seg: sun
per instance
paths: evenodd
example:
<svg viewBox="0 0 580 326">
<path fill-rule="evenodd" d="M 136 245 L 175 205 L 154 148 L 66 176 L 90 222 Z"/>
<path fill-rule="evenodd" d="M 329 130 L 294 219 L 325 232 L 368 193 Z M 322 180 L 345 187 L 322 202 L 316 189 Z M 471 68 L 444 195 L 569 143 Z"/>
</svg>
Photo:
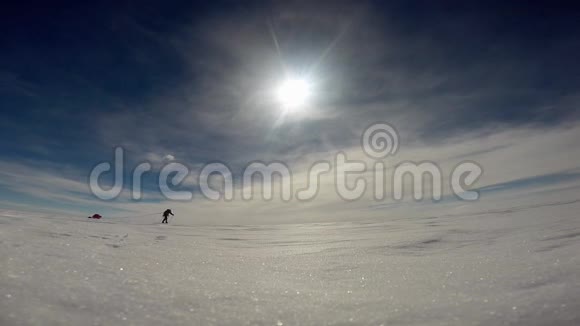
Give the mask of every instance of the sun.
<svg viewBox="0 0 580 326">
<path fill-rule="evenodd" d="M 276 97 L 282 106 L 285 111 L 296 111 L 301 109 L 306 106 L 311 95 L 311 88 L 310 84 L 307 80 L 303 79 L 298 79 L 292 78 L 285 80 L 280 84 L 276 90 Z"/>
</svg>

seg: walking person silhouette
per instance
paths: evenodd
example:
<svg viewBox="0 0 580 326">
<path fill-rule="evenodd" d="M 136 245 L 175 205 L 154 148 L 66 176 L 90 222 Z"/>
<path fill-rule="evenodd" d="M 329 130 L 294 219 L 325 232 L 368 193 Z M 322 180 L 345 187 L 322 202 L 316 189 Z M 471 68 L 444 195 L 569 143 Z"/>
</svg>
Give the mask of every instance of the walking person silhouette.
<svg viewBox="0 0 580 326">
<path fill-rule="evenodd" d="M 163 218 L 162 223 L 168 224 L 168 217 L 169 215 L 174 216 L 173 211 L 172 213 L 171 209 L 168 209 L 164 211 L 162 215 L 163 215 L 164 219 Z"/>
</svg>

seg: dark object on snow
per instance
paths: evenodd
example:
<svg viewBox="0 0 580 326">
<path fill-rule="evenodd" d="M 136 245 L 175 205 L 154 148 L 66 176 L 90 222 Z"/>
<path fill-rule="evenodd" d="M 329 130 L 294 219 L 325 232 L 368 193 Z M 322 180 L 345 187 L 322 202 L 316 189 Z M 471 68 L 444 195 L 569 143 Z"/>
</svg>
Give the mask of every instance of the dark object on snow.
<svg viewBox="0 0 580 326">
<path fill-rule="evenodd" d="M 164 211 L 163 214 L 164 220 L 163 218 L 162 223 L 168 224 L 168 216 L 170 215 L 174 216 L 174 215 L 171 210 L 172 209 L 168 209 Z"/>
<path fill-rule="evenodd" d="M 98 214 L 94 214 L 94 215 L 87 217 L 90 218 L 97 219 L 101 219 L 102 217 L 102 216 Z"/>
</svg>

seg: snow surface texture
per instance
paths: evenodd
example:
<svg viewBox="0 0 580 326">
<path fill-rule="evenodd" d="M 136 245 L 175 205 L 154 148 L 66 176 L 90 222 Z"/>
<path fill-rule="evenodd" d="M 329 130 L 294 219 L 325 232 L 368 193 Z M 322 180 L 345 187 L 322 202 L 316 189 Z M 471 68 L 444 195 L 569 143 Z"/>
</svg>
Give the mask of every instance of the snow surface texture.
<svg viewBox="0 0 580 326">
<path fill-rule="evenodd" d="M 135 225 L 117 221 L 20 216 L 0 216 L 0 325 L 324 325 L 328 324 L 399 325 L 580 325 L 580 202 L 556 204 L 490 211 L 466 216 L 444 216 L 351 223 L 329 223 L 269 226 L 216 226 L 196 227 L 179 225 L 179 216 L 169 225 Z"/>
</svg>

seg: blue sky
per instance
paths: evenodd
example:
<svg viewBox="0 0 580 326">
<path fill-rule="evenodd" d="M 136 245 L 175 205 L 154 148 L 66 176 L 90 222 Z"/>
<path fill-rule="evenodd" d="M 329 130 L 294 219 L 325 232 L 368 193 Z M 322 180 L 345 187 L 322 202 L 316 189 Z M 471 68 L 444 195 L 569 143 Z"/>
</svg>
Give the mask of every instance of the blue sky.
<svg viewBox="0 0 580 326">
<path fill-rule="evenodd" d="M 236 170 L 253 160 L 280 160 L 299 167 L 337 151 L 355 151 L 362 129 L 375 121 L 387 121 L 398 129 L 404 149 L 396 159 L 427 159 L 443 165 L 462 159 L 489 162 L 479 186 L 490 190 L 496 185 L 516 191 L 560 184 L 563 190 L 578 178 L 561 178 L 568 174 L 576 176 L 579 168 L 578 127 L 580 71 L 576 58 L 580 50 L 578 8 L 559 6 L 550 2 L 529 4 L 473 3 L 440 4 L 428 1 L 311 2 L 121 2 L 104 4 L 58 3 L 54 5 L 27 3 L 4 5 L 1 15 L 0 88 L 1 205 L 5 208 L 77 214 L 105 211 L 117 214 L 162 210 L 166 206 L 177 206 L 158 197 L 153 175 L 146 180 L 147 201 L 135 202 L 121 198 L 114 202 L 102 202 L 89 193 L 87 179 L 92 167 L 101 161 L 111 161 L 114 146 L 124 146 L 129 168 L 146 159 L 160 165 L 168 155 L 193 168 L 218 159 Z M 279 206 L 261 203 L 206 203 L 196 196 L 192 203 L 181 203 L 183 210 L 197 216 L 214 213 L 225 221 L 284 208 L 289 216 L 324 216 L 329 209 L 344 210 L 343 204 L 326 198 L 314 203 Z M 289 74 L 306 74 L 315 82 L 315 95 L 306 114 L 280 119 L 280 109 L 266 98 L 272 86 Z M 363 201 L 348 208 L 352 216 L 373 205 Z M 182 187 L 197 190 L 195 179 Z"/>
</svg>

